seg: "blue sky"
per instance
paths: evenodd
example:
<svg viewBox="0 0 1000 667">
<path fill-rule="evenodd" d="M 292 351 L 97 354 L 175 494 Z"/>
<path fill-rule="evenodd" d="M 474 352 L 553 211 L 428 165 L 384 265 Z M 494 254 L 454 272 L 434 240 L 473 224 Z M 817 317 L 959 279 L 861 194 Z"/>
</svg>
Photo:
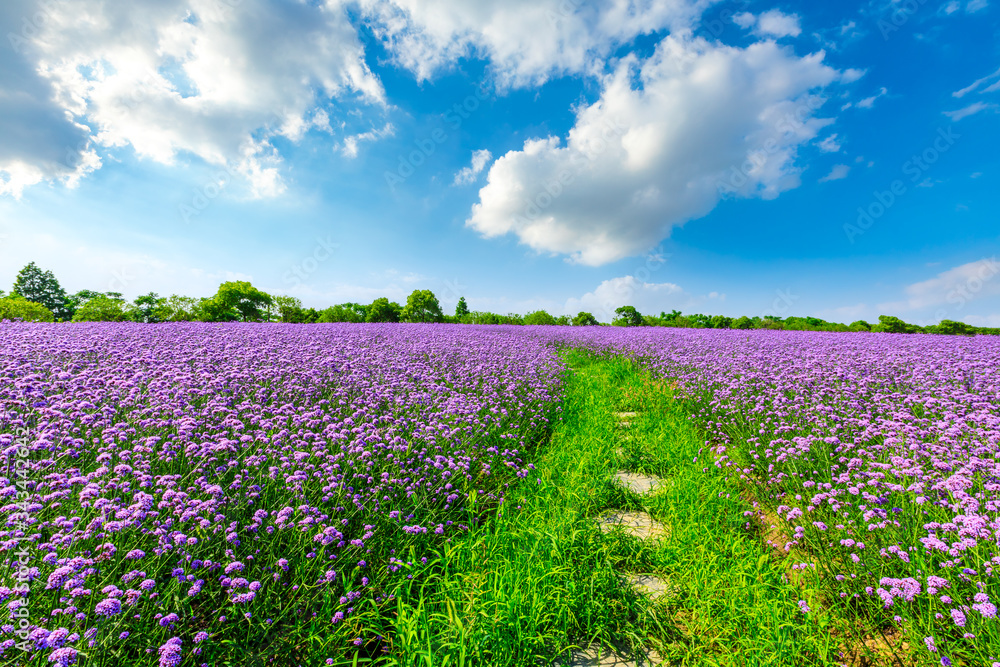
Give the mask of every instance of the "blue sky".
<svg viewBox="0 0 1000 667">
<path fill-rule="evenodd" d="M 923 323 L 949 318 L 1000 327 L 1000 186 L 1000 13 L 994 0 L 828 3 L 619 0 L 357 0 L 353 1 L 181 0 L 118 3 L 14 0 L 0 8 L 0 181 L 0 287 L 5 289 L 28 260 L 52 270 L 67 289 L 210 296 L 223 279 L 247 279 L 268 292 L 295 295 L 310 307 L 386 296 L 402 302 L 412 289 L 431 288 L 449 310 L 462 294 L 473 309 L 521 312 L 543 308 L 559 314 L 588 310 L 607 320 L 614 308 L 630 302 L 644 312 L 811 315 L 847 322 L 886 313 Z"/>
</svg>

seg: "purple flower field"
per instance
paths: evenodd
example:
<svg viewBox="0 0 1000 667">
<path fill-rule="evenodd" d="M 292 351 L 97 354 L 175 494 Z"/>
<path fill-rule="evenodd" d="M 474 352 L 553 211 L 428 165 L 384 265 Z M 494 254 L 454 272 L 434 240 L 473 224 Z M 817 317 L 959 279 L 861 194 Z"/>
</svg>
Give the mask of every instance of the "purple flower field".
<svg viewBox="0 0 1000 667">
<path fill-rule="evenodd" d="M 564 345 L 635 356 L 657 377 L 674 380 L 714 451 L 713 463 L 743 481 L 761 504 L 779 515 L 805 570 L 821 588 L 816 601 L 837 602 L 923 637 L 941 656 L 956 641 L 982 646 L 984 658 L 1000 648 L 997 614 L 1000 520 L 1000 339 L 955 337 L 757 331 L 420 325 L 2 325 L 0 329 L 0 488 L 3 619 L 0 662 L 17 665 L 26 646 L 39 664 L 114 664 L 114 655 L 145 653 L 151 665 L 200 664 L 225 650 L 219 638 L 257 638 L 284 624 L 310 624 L 343 642 L 367 643 L 367 621 L 386 603 L 384 583 L 403 576 L 428 548 L 462 531 L 483 506 L 496 507 L 506 487 L 532 474 L 532 452 L 559 414 Z"/>
<path fill-rule="evenodd" d="M 28 647 L 41 664 L 69 665 L 86 655 L 110 665 L 120 652 L 143 651 L 163 665 L 176 665 L 183 655 L 210 655 L 216 635 L 244 638 L 267 632 L 275 624 L 322 622 L 354 641 L 357 614 L 383 601 L 373 582 L 404 575 L 411 549 L 460 531 L 473 502 L 496 504 L 506 485 L 532 472 L 524 450 L 542 439 L 558 408 L 562 365 L 551 346 L 508 330 L 426 326 L 138 325 L 28 325 L 0 324 L 0 493 L 4 523 L 0 543 L 5 572 L 0 598 L 6 610 L 0 637 L 1 661 L 18 665 Z"/>
<path fill-rule="evenodd" d="M 717 452 L 716 465 L 728 467 L 755 488 L 758 499 L 784 519 L 791 546 L 802 545 L 813 557 L 797 567 L 817 569 L 827 591 L 894 624 L 908 624 L 941 646 L 946 639 L 977 644 L 990 659 L 1000 654 L 997 605 L 1000 600 L 1000 360 L 1000 338 L 848 333 L 632 329 L 622 332 L 605 329 L 571 336 L 589 346 L 623 352 L 641 359 L 656 375 L 676 380 Z"/>
</svg>

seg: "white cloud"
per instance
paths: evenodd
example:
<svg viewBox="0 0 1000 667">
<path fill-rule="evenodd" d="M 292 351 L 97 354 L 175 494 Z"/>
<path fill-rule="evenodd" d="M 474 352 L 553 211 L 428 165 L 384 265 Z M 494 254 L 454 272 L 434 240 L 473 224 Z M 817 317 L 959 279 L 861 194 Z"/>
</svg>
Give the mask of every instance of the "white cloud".
<svg viewBox="0 0 1000 667">
<path fill-rule="evenodd" d="M 823 139 L 818 145 L 821 151 L 826 152 L 839 152 L 841 148 L 841 144 L 837 140 L 838 134 L 835 133 Z"/>
<path fill-rule="evenodd" d="M 987 7 L 989 3 L 988 0 L 971 0 L 966 4 L 965 11 L 968 13 L 975 13 Z"/>
<path fill-rule="evenodd" d="M 881 87 L 878 93 L 872 96 L 863 99 L 857 102 L 855 106 L 862 108 L 872 108 L 876 100 L 883 96 L 887 94 L 887 90 L 885 87 Z"/>
<path fill-rule="evenodd" d="M 395 129 L 392 123 L 387 123 L 380 129 L 373 129 L 366 132 L 353 135 L 346 137 L 340 151 L 343 156 L 352 159 L 357 157 L 359 152 L 359 145 L 361 142 L 372 141 L 389 136 L 394 136 Z"/>
<path fill-rule="evenodd" d="M 958 307 L 975 299 L 991 296 L 1000 296 L 1000 264 L 994 256 L 957 266 L 940 273 L 934 278 L 907 286 L 904 291 L 907 296 L 905 301 L 879 305 L 881 308 L 896 308 L 913 310 L 948 304 Z"/>
<path fill-rule="evenodd" d="M 130 2 L 104 2 L 100 0 L 52 0 L 45 5 L 46 19 L 35 26 L 36 36 L 23 44 L 23 56 L 43 78 L 32 84 L 38 93 L 34 99 L 44 125 L 39 129 L 32 115 L 14 116 L 23 133 L 56 132 L 82 140 L 61 144 L 74 160 L 88 154 L 87 136 L 105 147 L 131 147 L 140 157 L 171 165 L 179 154 L 190 154 L 213 164 L 229 166 L 248 177 L 255 195 L 266 196 L 282 192 L 280 159 L 269 140 L 279 134 L 295 141 L 310 127 L 322 127 L 325 116 L 316 110 L 331 99 L 348 97 L 377 105 L 383 102 L 382 86 L 365 64 L 362 44 L 338 0 L 317 3 L 273 3 L 257 0 L 228 3 L 215 0 L 138 0 Z M 10 160 L 0 153 L 0 171 L 6 172 L 6 191 L 19 187 L 15 183 L 61 178 L 70 172 L 41 150 L 27 158 Z M 94 158 L 85 158 L 84 171 L 100 166 Z M 32 16 L 33 6 L 22 3 L 25 16 Z M 0 103 L 8 122 L 6 97 Z"/>
<path fill-rule="evenodd" d="M 774 37 L 778 38 L 790 36 L 795 38 L 801 34 L 800 18 L 795 14 L 787 15 L 776 9 L 772 9 L 756 16 L 748 12 L 744 12 L 734 15 L 733 20 L 741 27 L 745 29 L 752 29 L 755 34 L 764 37 Z"/>
<path fill-rule="evenodd" d="M 986 103 L 979 101 L 954 111 L 942 112 L 952 120 L 956 122 L 985 110 L 997 108 L 998 105 Z"/>
<path fill-rule="evenodd" d="M 580 264 L 599 265 L 647 250 L 668 235 L 671 227 L 707 214 L 726 192 L 732 196 L 772 198 L 800 183 L 795 161 L 798 145 L 812 140 L 831 121 L 814 117 L 824 100 L 812 92 L 835 81 L 839 72 L 823 64 L 823 52 L 803 57 L 768 40 L 741 49 L 694 38 L 670 35 L 662 40 L 648 61 L 628 57 L 605 79 L 599 101 L 578 109 L 576 121 L 565 142 L 554 136 L 526 141 L 522 149 L 511 151 L 495 160 L 466 224 L 490 238 L 512 232 L 534 250 L 566 254 Z"/>
<path fill-rule="evenodd" d="M 710 0 L 679 0 L 668 2 L 623 0 L 459 0 L 359 0 L 364 12 L 397 62 L 423 80 L 467 56 L 487 57 L 501 87 L 539 84 L 555 76 L 599 70 L 615 46 L 629 42 L 637 36 L 668 28 L 673 32 L 684 32 L 699 16 Z"/>
<path fill-rule="evenodd" d="M 492 158 L 491 152 L 485 149 L 481 149 L 473 152 L 470 166 L 465 167 L 455 174 L 454 181 L 454 185 L 460 185 L 469 184 L 475 181 L 478 175 L 481 173 Z"/>
<path fill-rule="evenodd" d="M 998 69 L 990 74 L 975 81 L 966 87 L 952 93 L 953 97 L 960 98 L 971 92 L 975 91 L 981 86 L 994 81 L 993 85 L 979 92 L 991 92 L 1000 82 L 1000 69 Z"/>
<path fill-rule="evenodd" d="M 691 297 L 678 285 L 671 283 L 653 283 L 640 280 L 631 274 L 603 281 L 594 291 L 585 294 L 579 298 L 570 298 L 566 302 L 562 312 L 572 315 L 582 311 L 589 312 L 602 321 L 608 322 L 615 317 L 615 309 L 625 305 L 631 305 L 644 314 L 656 314 L 686 305 L 691 302 Z"/>
<path fill-rule="evenodd" d="M 849 165 L 841 164 L 835 164 L 827 175 L 819 179 L 819 182 L 826 182 L 844 179 L 848 176 L 850 169 Z"/>
</svg>

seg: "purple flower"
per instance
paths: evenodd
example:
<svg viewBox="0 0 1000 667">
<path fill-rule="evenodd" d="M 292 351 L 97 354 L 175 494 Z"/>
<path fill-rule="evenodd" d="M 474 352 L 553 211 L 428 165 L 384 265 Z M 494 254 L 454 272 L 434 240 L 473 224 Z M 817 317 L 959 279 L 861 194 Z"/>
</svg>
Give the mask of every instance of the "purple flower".
<svg viewBox="0 0 1000 667">
<path fill-rule="evenodd" d="M 95 607 L 95 612 L 99 615 L 108 617 L 116 615 L 120 613 L 122 608 L 120 600 L 113 598 L 108 598 L 97 603 Z"/>
<path fill-rule="evenodd" d="M 182 640 L 177 637 L 172 637 L 158 649 L 159 659 L 159 667 L 176 667 L 181 664 L 182 658 Z"/>
</svg>

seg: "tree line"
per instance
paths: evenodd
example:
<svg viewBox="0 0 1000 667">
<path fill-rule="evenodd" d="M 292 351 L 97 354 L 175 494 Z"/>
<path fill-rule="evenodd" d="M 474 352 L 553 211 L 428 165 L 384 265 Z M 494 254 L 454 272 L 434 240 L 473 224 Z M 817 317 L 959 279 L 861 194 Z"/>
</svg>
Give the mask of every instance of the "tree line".
<svg viewBox="0 0 1000 667">
<path fill-rule="evenodd" d="M 67 294 L 51 271 L 41 269 L 32 261 L 19 272 L 9 295 L 0 290 L 0 320 L 93 322 L 98 321 L 153 323 L 187 321 L 219 322 L 348 323 L 385 323 L 408 322 L 435 323 L 591 326 L 602 325 L 592 313 L 582 311 L 575 316 L 555 316 L 542 309 L 522 315 L 514 313 L 502 314 L 470 310 L 464 297 L 459 298 L 454 315 L 444 314 L 436 296 L 429 290 L 414 290 L 403 305 L 383 297 L 368 304 L 349 302 L 322 309 L 307 308 L 295 297 L 268 294 L 243 281 L 223 282 L 212 297 L 195 298 L 177 295 L 163 297 L 154 292 L 139 296 L 130 302 L 119 293 L 88 290 Z M 957 335 L 1000 334 L 1000 329 L 976 327 L 957 321 L 943 320 L 938 324 L 924 327 L 907 323 L 897 317 L 882 315 L 876 324 L 860 320 L 847 325 L 829 322 L 813 317 L 730 317 L 718 315 L 684 314 L 677 310 L 658 315 L 642 315 L 633 305 L 618 307 L 612 326 L 648 326 L 709 329 L 769 329 L 780 330 L 952 334 Z"/>
</svg>

